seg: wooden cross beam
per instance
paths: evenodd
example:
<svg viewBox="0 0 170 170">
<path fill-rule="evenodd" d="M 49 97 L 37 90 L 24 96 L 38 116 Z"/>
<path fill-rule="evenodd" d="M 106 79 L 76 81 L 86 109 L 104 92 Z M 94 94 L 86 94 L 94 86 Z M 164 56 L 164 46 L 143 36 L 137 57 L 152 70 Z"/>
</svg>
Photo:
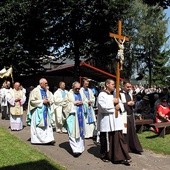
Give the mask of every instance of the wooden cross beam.
<svg viewBox="0 0 170 170">
<path fill-rule="evenodd" d="M 118 22 L 118 34 L 110 33 L 109 34 L 110 37 L 115 39 L 115 38 L 119 40 L 122 40 L 129 41 L 129 38 L 126 37 L 122 35 L 122 23 L 120 19 Z M 116 68 L 116 98 L 119 98 L 119 94 L 120 82 L 120 61 L 117 61 Z M 117 118 L 118 116 L 118 112 L 116 109 L 115 117 Z"/>
</svg>

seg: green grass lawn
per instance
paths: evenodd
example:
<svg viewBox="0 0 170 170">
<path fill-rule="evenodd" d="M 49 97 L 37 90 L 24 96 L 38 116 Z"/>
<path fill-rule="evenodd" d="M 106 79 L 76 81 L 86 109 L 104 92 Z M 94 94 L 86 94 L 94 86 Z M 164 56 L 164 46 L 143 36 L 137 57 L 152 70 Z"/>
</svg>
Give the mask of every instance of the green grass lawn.
<svg viewBox="0 0 170 170">
<path fill-rule="evenodd" d="M 11 134 L 6 130 L 2 128 L 0 128 L 0 170 L 62 170 L 67 169 L 57 164 L 51 160 L 45 155 L 39 152 L 35 149 L 33 148 L 29 145 L 19 140 L 18 138 Z M 141 143 L 144 149 L 148 149 L 153 151 L 157 153 L 170 154 L 170 134 L 166 135 L 165 134 L 165 138 L 156 137 L 154 133 L 149 131 L 146 131 L 141 134 L 138 134 Z"/>
<path fill-rule="evenodd" d="M 160 153 L 168 155 L 170 155 L 170 134 L 165 135 L 165 138 L 160 137 L 156 136 L 153 132 L 147 131 L 144 132 L 140 134 L 138 134 L 140 141 L 144 149 L 148 149 L 154 151 L 156 153 Z"/>
<path fill-rule="evenodd" d="M 2 128 L 0 128 L 0 169 L 3 170 L 61 170 L 65 169 L 65 168 L 55 163 L 46 156 L 35 149 L 34 149 L 29 145 L 19 140 L 18 138 L 11 134 L 6 130 Z"/>
</svg>

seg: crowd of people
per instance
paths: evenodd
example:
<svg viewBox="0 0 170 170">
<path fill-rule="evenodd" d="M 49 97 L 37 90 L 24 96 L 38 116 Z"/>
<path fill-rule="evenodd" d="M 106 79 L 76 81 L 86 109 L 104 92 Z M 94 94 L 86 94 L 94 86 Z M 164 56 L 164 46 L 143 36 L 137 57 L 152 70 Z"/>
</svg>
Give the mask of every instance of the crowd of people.
<svg viewBox="0 0 170 170">
<path fill-rule="evenodd" d="M 19 82 L 15 82 L 13 86 L 13 88 L 11 88 L 11 84 L 10 81 L 5 81 L 3 84 L 1 89 L 0 90 L 1 111 L 2 115 L 2 119 L 10 120 L 10 126 L 11 130 L 22 130 L 23 128 L 23 122 L 22 118 L 23 112 L 23 104 L 25 103 L 26 99 L 26 94 L 25 96 L 26 91 L 25 90 Z"/>
<path fill-rule="evenodd" d="M 27 98 L 26 120 L 27 124 L 30 128 L 31 144 L 55 144 L 54 133 L 68 133 L 68 140 L 74 157 L 78 157 L 85 151 L 85 139 L 94 139 L 97 135 L 97 140 L 100 144 L 100 149 L 101 159 L 105 162 L 110 162 L 117 164 L 123 164 L 129 166 L 131 161 L 129 153 L 142 154 L 143 149 L 136 133 L 135 124 L 135 119 L 152 119 L 156 122 L 170 122 L 170 96 L 168 88 L 159 89 L 154 87 L 149 89 L 146 89 L 141 86 L 133 86 L 130 81 L 124 80 L 120 92 L 119 98 L 115 98 L 115 81 L 111 79 L 107 79 L 98 90 L 90 87 L 88 78 L 84 77 L 82 83 L 74 81 L 71 88 L 66 90 L 66 85 L 64 81 L 60 81 L 57 89 L 53 94 L 49 89 L 48 81 L 44 78 L 41 78 L 37 87 L 31 87 Z M 18 131 L 23 129 L 23 123 L 24 105 L 26 101 L 26 91 L 19 82 L 15 82 L 12 89 L 10 81 L 5 81 L 0 89 L 1 117 L 3 119 L 9 120 L 11 130 L 16 130 Z M 157 133 L 159 129 L 152 129 Z"/>
<path fill-rule="evenodd" d="M 139 90 L 136 94 L 135 90 L 134 90 L 136 105 L 135 103 L 134 112 L 135 116 L 140 118 L 141 119 L 153 119 L 153 121 L 157 123 L 160 122 L 170 122 L 170 91 L 169 87 L 158 88 L 152 87 L 153 88 L 145 89 L 141 91 Z"/>
</svg>

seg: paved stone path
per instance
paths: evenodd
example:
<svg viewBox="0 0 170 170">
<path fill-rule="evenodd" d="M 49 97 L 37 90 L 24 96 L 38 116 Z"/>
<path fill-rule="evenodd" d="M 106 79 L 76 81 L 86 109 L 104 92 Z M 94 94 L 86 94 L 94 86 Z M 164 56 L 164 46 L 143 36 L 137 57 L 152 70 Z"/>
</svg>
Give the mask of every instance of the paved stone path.
<svg viewBox="0 0 170 170">
<path fill-rule="evenodd" d="M 106 163 L 99 159 L 99 146 L 95 145 L 93 140 L 91 139 L 86 140 L 85 143 L 86 149 L 80 157 L 76 158 L 74 158 L 71 154 L 71 150 L 69 146 L 67 134 L 59 134 L 54 132 L 54 135 L 56 142 L 55 146 L 43 145 L 31 145 L 29 140 L 30 138 L 30 127 L 26 126 L 23 130 L 18 132 L 9 130 L 9 122 L 8 120 L 1 120 L 0 118 L 0 126 L 5 128 L 8 129 L 10 133 L 16 136 L 20 139 L 38 150 L 43 153 L 56 162 L 64 166 L 69 170 L 107 170 L 111 169 L 118 170 L 161 170 L 165 169 L 166 170 L 170 170 L 170 155 L 167 156 L 159 154 L 156 154 L 150 151 L 144 150 L 143 154 L 141 155 L 134 154 L 130 154 L 132 158 L 132 162 L 130 167 L 129 167 L 122 165 L 117 165 L 110 163 Z"/>
</svg>

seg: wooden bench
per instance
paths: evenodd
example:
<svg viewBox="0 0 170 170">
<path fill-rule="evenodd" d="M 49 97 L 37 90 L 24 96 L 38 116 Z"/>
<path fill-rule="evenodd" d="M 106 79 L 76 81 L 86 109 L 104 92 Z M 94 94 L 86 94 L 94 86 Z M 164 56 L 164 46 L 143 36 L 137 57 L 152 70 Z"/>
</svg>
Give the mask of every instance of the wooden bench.
<svg viewBox="0 0 170 170">
<path fill-rule="evenodd" d="M 153 124 L 153 119 L 144 119 L 140 120 L 136 119 L 135 121 L 136 127 L 136 132 L 138 133 L 142 133 L 144 129 L 144 126 L 148 125 Z"/>
<path fill-rule="evenodd" d="M 158 128 L 159 130 L 158 135 L 159 137 L 163 137 L 164 139 L 166 132 L 166 128 L 169 127 L 170 127 L 170 122 L 162 122 L 158 123 L 154 123 L 149 126 L 151 126 L 155 128 Z"/>
</svg>

